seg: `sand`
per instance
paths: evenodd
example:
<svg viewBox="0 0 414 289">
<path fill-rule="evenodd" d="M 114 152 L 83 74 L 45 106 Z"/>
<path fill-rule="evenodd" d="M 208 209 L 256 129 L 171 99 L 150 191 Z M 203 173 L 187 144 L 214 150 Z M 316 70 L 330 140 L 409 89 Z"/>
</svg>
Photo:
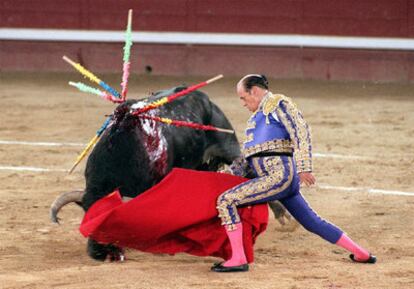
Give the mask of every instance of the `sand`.
<svg viewBox="0 0 414 289">
<path fill-rule="evenodd" d="M 201 258 L 183 254 L 174 255 L 154 255 L 127 249 L 127 261 L 123 263 L 96 262 L 88 257 L 85 250 L 86 241 L 77 230 L 84 213 L 77 205 L 69 205 L 61 210 L 62 225 L 56 226 L 49 221 L 49 206 L 60 193 L 84 187 L 84 161 L 71 176 L 62 171 L 71 167 L 82 147 L 65 145 L 53 146 L 0 144 L 0 288 L 229 288 L 414 288 L 414 196 L 394 194 L 400 192 L 414 192 L 414 85 L 286 80 L 271 80 L 272 91 L 285 94 L 293 98 L 312 127 L 314 152 L 314 173 L 318 184 L 310 188 L 302 188 L 302 192 L 312 206 L 320 215 L 344 229 L 350 236 L 377 255 L 378 263 L 374 265 L 355 264 L 350 261 L 347 252 L 300 228 L 288 233 L 275 219 L 270 218 L 268 228 L 255 245 L 256 259 L 249 272 L 236 274 L 218 274 L 209 271 L 210 265 L 218 259 L 210 257 Z M 82 79 L 77 74 L 13 73 L 1 73 L 0 78 L 0 97 L 2 104 L 0 119 L 0 140 L 36 142 L 87 143 L 115 106 L 95 96 L 83 94 L 68 86 L 66 81 Z M 235 78 L 225 78 L 203 89 L 226 113 L 241 139 L 249 112 L 241 106 L 234 90 Z M 199 77 L 183 78 L 132 75 L 129 97 L 140 98 L 153 91 L 184 83 L 191 84 L 205 79 Z M 46 168 L 52 170 L 43 172 L 9 170 L 6 166 Z M 104 75 L 103 79 L 118 87 L 119 75 Z M 349 192 L 341 187 L 359 189 Z"/>
</svg>

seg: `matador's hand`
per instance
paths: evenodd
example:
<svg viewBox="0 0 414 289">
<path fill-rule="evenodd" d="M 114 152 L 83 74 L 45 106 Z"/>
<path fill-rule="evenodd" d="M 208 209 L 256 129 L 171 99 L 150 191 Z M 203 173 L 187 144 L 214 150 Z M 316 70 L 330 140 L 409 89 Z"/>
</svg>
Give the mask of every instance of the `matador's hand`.
<svg viewBox="0 0 414 289">
<path fill-rule="evenodd" d="M 302 172 L 298 174 L 300 179 L 300 183 L 302 184 L 303 183 L 307 185 L 308 186 L 315 184 L 316 179 L 315 178 L 311 172 Z"/>
</svg>

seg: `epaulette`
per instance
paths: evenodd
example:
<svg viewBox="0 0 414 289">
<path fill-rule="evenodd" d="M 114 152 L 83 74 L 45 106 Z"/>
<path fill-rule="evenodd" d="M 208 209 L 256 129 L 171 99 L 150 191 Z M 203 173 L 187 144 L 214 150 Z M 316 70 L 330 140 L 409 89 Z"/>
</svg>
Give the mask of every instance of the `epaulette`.
<svg viewBox="0 0 414 289">
<path fill-rule="evenodd" d="M 273 94 L 269 96 L 268 96 L 263 105 L 263 113 L 266 117 L 267 116 L 274 111 L 279 104 L 281 100 L 287 99 L 287 97 L 281 94 Z"/>
<path fill-rule="evenodd" d="M 275 110 L 279 105 L 279 103 L 283 100 L 291 101 L 290 100 L 290 99 L 284 95 L 280 94 L 273 94 L 269 96 L 268 96 L 263 105 L 262 111 L 266 118 L 266 124 L 268 124 L 270 123 L 268 117 L 268 115 L 275 111 Z"/>
</svg>

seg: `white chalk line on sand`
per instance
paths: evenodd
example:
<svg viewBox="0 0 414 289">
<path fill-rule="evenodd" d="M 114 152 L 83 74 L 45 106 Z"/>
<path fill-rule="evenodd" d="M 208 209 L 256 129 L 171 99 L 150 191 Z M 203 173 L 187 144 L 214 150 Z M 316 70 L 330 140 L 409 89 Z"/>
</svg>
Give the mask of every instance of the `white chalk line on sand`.
<svg viewBox="0 0 414 289">
<path fill-rule="evenodd" d="M 39 142 L 19 141 L 14 141 L 4 140 L 0 140 L 0 144 L 5 145 L 17 145 L 36 146 L 86 146 L 86 144 L 84 143 L 80 143 L 62 142 L 63 143 L 57 142 Z"/>
<path fill-rule="evenodd" d="M 29 172 L 69 172 L 69 170 L 67 169 L 50 168 L 28 167 L 30 166 L 1 166 L 0 164 L 0 170 L 6 171 L 10 171 Z"/>
<path fill-rule="evenodd" d="M 52 147 L 63 146 L 84 147 L 88 144 L 84 143 L 60 142 L 38 142 L 20 141 L 0 140 L 0 145 L 16 145 L 37 146 L 50 146 Z M 317 158 L 326 158 L 347 159 L 368 159 L 370 158 L 364 156 L 350 155 L 345 155 L 329 153 L 313 153 L 313 156 Z"/>
<path fill-rule="evenodd" d="M 316 186 L 321 189 L 328 190 L 333 190 L 351 192 L 365 192 L 375 194 L 389 195 L 410 196 L 414 196 L 414 192 L 406 192 L 391 190 L 376 189 L 372 188 L 362 187 L 352 187 L 334 186 L 326 184 L 320 184 Z M 8 171 L 29 172 L 69 172 L 69 169 L 48 168 L 30 167 L 20 166 L 22 167 L 14 166 L 0 166 L 0 170 Z"/>
<path fill-rule="evenodd" d="M 408 196 L 414 196 L 414 192 L 407 192 L 391 190 L 376 189 L 372 188 L 364 187 L 353 187 L 333 186 L 325 184 L 321 184 L 316 186 L 319 187 L 317 188 L 328 190 L 334 190 L 350 192 L 365 192 L 373 194 L 391 195 Z"/>
<path fill-rule="evenodd" d="M 367 160 L 371 158 L 365 156 L 351 155 L 345 155 L 329 153 L 312 153 L 313 157 L 320 158 L 328 158 L 345 159 L 350 159 Z"/>
</svg>

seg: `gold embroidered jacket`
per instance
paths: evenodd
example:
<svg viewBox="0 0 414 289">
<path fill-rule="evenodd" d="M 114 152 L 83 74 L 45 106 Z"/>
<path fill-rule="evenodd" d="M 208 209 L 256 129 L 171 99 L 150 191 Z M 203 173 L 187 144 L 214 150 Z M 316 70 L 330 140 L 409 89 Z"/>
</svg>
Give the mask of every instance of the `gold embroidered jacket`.
<svg viewBox="0 0 414 289">
<path fill-rule="evenodd" d="M 246 131 L 246 138 L 243 149 L 243 154 L 245 159 L 254 154 L 261 152 L 293 153 L 298 173 L 312 171 L 312 150 L 310 129 L 303 117 L 301 113 L 291 99 L 281 94 L 273 94 L 269 92 L 263 99 L 257 111 L 252 115 L 248 121 Z M 232 171 L 237 171 L 238 176 L 246 166 L 246 161 L 239 160 L 230 166 Z"/>
</svg>

